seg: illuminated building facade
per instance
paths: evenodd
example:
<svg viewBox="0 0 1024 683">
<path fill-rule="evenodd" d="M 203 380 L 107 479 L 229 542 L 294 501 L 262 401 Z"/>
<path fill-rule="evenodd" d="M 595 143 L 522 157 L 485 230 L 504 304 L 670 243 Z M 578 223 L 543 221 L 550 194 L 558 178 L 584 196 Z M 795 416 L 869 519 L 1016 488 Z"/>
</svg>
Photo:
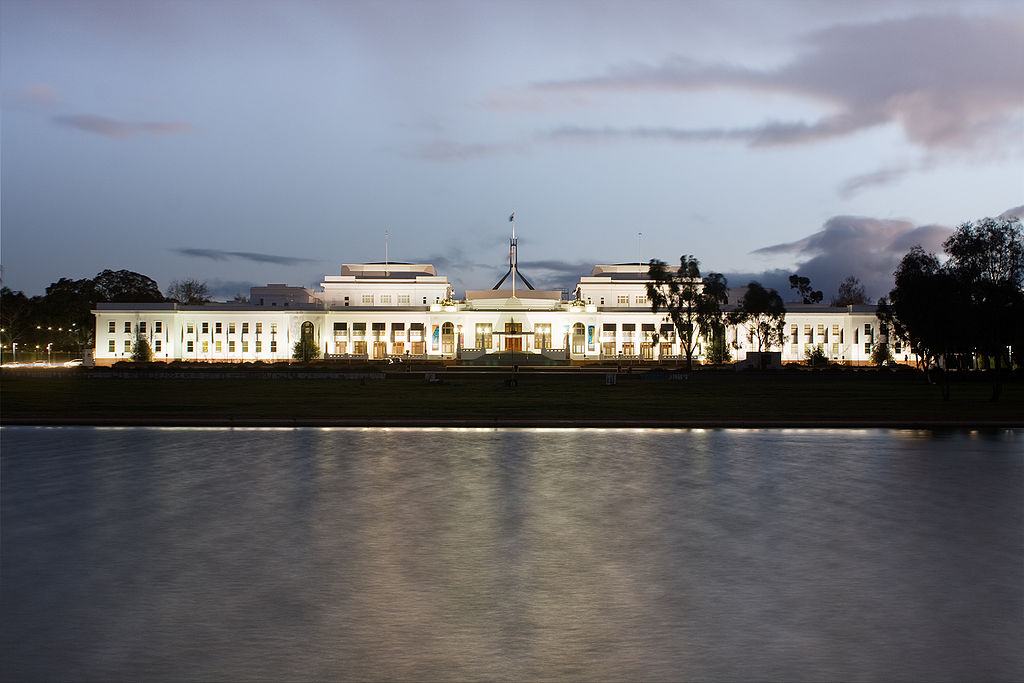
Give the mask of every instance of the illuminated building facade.
<svg viewBox="0 0 1024 683">
<path fill-rule="evenodd" d="M 571 299 L 560 292 L 517 287 L 514 259 L 509 289 L 469 290 L 463 299 L 455 301 L 452 285 L 429 264 L 373 263 L 343 265 L 340 276 L 326 275 L 318 290 L 274 284 L 251 289 L 249 303 L 173 304 L 99 304 L 96 309 L 95 362 L 102 366 L 130 358 L 133 343 L 142 336 L 150 343 L 155 361 L 271 362 L 291 359 L 294 344 L 305 337 L 318 347 L 321 357 L 378 360 L 391 358 L 469 361 L 494 352 L 515 351 L 575 362 L 604 360 L 682 362 L 683 353 L 673 327 L 664 314 L 651 312 L 647 297 L 647 266 L 638 264 L 596 265 L 590 275 L 581 278 Z M 780 349 L 782 362 L 803 361 L 807 350 L 818 345 L 830 361 L 868 363 L 873 346 L 883 338 L 874 305 L 837 308 L 821 305 L 787 304 L 786 341 Z M 743 326 L 727 326 L 726 337 L 733 361 L 743 361 L 758 345 Z M 901 361 L 909 351 L 894 345 L 895 356 Z M 734 308 L 739 290 L 732 290 L 728 309 Z M 704 345 L 700 345 L 695 360 L 704 359 Z"/>
</svg>

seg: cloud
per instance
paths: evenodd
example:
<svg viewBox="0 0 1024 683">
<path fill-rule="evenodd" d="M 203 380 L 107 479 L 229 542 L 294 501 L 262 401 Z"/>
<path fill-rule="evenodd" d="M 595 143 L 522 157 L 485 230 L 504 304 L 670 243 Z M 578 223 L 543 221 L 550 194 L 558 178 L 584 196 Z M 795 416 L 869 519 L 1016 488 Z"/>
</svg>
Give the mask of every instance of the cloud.
<svg viewBox="0 0 1024 683">
<path fill-rule="evenodd" d="M 861 190 L 869 187 L 886 185 L 898 181 L 909 173 L 911 169 L 906 166 L 897 166 L 884 168 L 865 174 L 852 177 L 842 183 L 839 188 L 839 194 L 843 199 L 848 199 Z"/>
<path fill-rule="evenodd" d="M 840 137 L 885 124 L 899 125 L 910 142 L 925 149 L 1005 148 L 1010 140 L 1021 141 L 1024 87 L 1024 14 L 998 17 L 969 16 L 918 16 L 904 19 L 835 26 L 805 36 L 801 53 L 786 65 L 765 71 L 736 65 L 705 64 L 692 59 L 675 57 L 656 65 L 630 65 L 614 68 L 601 76 L 536 84 L 535 89 L 554 93 L 603 91 L 632 92 L 639 90 L 684 91 L 727 88 L 802 96 L 830 108 L 834 112 L 815 121 L 771 121 L 748 127 L 696 129 L 667 127 L 593 128 L 566 126 L 553 131 L 553 136 L 598 139 L 613 137 L 640 137 L 687 141 L 738 139 L 752 146 L 803 144 Z"/>
<path fill-rule="evenodd" d="M 413 157 L 426 161 L 449 162 L 457 162 L 489 157 L 506 153 L 521 148 L 521 145 L 507 144 L 464 143 L 451 140 L 442 140 L 438 139 L 425 143 L 417 147 L 412 154 Z"/>
<path fill-rule="evenodd" d="M 826 221 L 822 230 L 794 242 L 772 245 L 755 250 L 754 254 L 768 255 L 793 254 L 797 259 L 795 272 L 810 278 L 814 287 L 823 291 L 827 300 L 836 290 L 840 281 L 848 275 L 856 276 L 865 287 L 869 296 L 876 299 L 887 294 L 893 285 L 892 275 L 900 260 L 913 245 L 919 244 L 927 251 L 939 252 L 943 241 L 952 233 L 951 229 L 943 226 L 929 225 L 917 226 L 906 220 L 879 219 L 859 216 L 836 216 Z"/>
<path fill-rule="evenodd" d="M 183 122 L 125 122 L 94 114 L 78 114 L 74 115 L 55 116 L 52 121 L 56 124 L 117 139 L 121 139 L 141 135 L 160 135 L 164 134 L 186 132 L 194 129 L 191 124 Z"/>
<path fill-rule="evenodd" d="M 13 105 L 20 108 L 50 108 L 63 104 L 57 87 L 44 83 L 36 83 L 24 87 L 12 93 L 5 99 Z"/>
<path fill-rule="evenodd" d="M 219 261 L 223 261 L 231 259 L 239 259 L 278 265 L 296 265 L 318 263 L 318 259 L 313 259 L 248 252 L 240 252 L 198 248 L 175 248 L 170 251 L 183 255 L 198 258 L 204 258 Z"/>
</svg>

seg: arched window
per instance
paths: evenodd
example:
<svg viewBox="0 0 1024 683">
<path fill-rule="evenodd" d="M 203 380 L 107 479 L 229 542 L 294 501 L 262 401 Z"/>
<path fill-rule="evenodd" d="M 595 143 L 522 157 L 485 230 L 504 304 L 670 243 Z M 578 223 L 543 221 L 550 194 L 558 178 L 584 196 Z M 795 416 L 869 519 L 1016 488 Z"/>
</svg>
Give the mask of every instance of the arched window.
<svg viewBox="0 0 1024 683">
<path fill-rule="evenodd" d="M 446 322 L 442 324 L 441 333 L 441 348 L 442 354 L 449 355 L 455 353 L 455 325 L 451 322 Z"/>
<path fill-rule="evenodd" d="M 582 354 L 585 352 L 586 340 L 586 327 L 582 322 L 578 322 L 573 325 L 571 344 L 573 354 Z"/>
</svg>

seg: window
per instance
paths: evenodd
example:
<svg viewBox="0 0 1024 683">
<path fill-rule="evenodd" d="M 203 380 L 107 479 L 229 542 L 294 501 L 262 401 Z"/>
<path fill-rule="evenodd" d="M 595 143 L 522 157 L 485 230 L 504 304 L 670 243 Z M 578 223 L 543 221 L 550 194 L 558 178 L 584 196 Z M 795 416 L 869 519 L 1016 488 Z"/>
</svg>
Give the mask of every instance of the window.
<svg viewBox="0 0 1024 683">
<path fill-rule="evenodd" d="M 622 325 L 622 329 L 624 336 L 631 336 L 635 331 L 636 327 L 635 323 L 625 323 Z"/>
<path fill-rule="evenodd" d="M 244 334 L 248 334 L 249 332 L 249 324 L 248 322 L 245 322 L 241 323 L 241 333 Z"/>
<path fill-rule="evenodd" d="M 255 352 L 257 353 L 261 353 L 262 351 L 262 341 L 256 339 L 255 344 Z"/>
<path fill-rule="evenodd" d="M 644 295 L 636 295 L 633 303 L 640 305 L 646 305 L 648 302 L 648 298 Z"/>
<path fill-rule="evenodd" d="M 222 352 L 222 342 L 218 340 L 218 341 L 215 342 L 215 351 L 218 353 Z"/>
<path fill-rule="evenodd" d="M 534 348 L 546 349 L 551 347 L 551 324 L 535 324 L 534 329 Z"/>
<path fill-rule="evenodd" d="M 373 294 L 365 294 L 361 296 L 361 301 L 363 305 L 373 305 Z"/>
<path fill-rule="evenodd" d="M 236 330 L 236 326 L 233 322 L 228 324 L 228 334 L 235 334 Z"/>
<path fill-rule="evenodd" d="M 270 330 L 271 334 L 276 334 L 277 330 L 277 323 L 273 321 L 270 325 Z"/>
<path fill-rule="evenodd" d="M 839 343 L 833 343 L 832 346 L 832 356 L 836 358 L 839 354 Z"/>
<path fill-rule="evenodd" d="M 869 341 L 864 343 L 864 351 L 865 355 L 870 355 L 871 351 L 871 342 Z"/>
<path fill-rule="evenodd" d="M 443 354 L 453 354 L 455 351 L 455 325 L 451 322 L 444 322 L 441 327 L 441 350 Z"/>
<path fill-rule="evenodd" d="M 817 324 L 817 336 L 820 341 L 826 341 L 825 332 L 825 326 L 822 324 Z"/>
<path fill-rule="evenodd" d="M 481 324 L 476 324 L 476 346 L 479 348 L 488 349 L 492 348 L 492 343 L 493 339 L 492 334 L 493 329 L 491 324 Z"/>
<path fill-rule="evenodd" d="M 798 343 L 798 325 L 792 323 L 790 333 L 790 340 L 792 345 L 794 346 L 793 351 L 795 354 L 797 351 L 796 346 Z"/>
<path fill-rule="evenodd" d="M 898 354 L 903 352 L 902 351 L 902 342 L 897 340 L 898 341 L 895 341 L 893 346 L 894 348 L 894 352 Z"/>
<path fill-rule="evenodd" d="M 584 347 L 586 340 L 586 329 L 583 323 L 574 323 L 572 330 L 571 352 L 575 354 L 580 354 L 584 353 Z"/>
<path fill-rule="evenodd" d="M 242 353 L 248 353 L 248 345 L 249 347 L 248 341 L 243 340 L 241 343 L 241 349 Z"/>
<path fill-rule="evenodd" d="M 375 322 L 371 324 L 372 328 L 373 336 L 377 337 L 381 336 L 385 334 L 385 330 L 386 324 L 382 322 Z"/>
<path fill-rule="evenodd" d="M 187 353 L 193 353 L 194 351 L 194 342 L 190 340 L 186 342 L 186 349 Z"/>
<path fill-rule="evenodd" d="M 834 337 L 839 338 L 840 336 L 840 327 L 838 323 L 834 323 L 832 326 L 832 333 Z"/>
<path fill-rule="evenodd" d="M 228 344 L 228 352 L 230 353 L 234 353 L 235 351 L 235 341 L 229 339 Z"/>
<path fill-rule="evenodd" d="M 270 343 L 270 352 L 272 353 L 276 353 L 277 349 L 277 344 L 276 340 L 272 340 Z"/>
<path fill-rule="evenodd" d="M 209 332 L 209 323 L 204 321 L 201 325 L 201 333 L 206 334 L 210 333 Z"/>
<path fill-rule="evenodd" d="M 409 295 L 398 295 L 398 305 L 410 305 L 410 299 Z"/>
<path fill-rule="evenodd" d="M 187 322 L 186 325 L 186 331 L 189 335 L 194 333 L 194 323 L 192 322 Z"/>
<path fill-rule="evenodd" d="M 390 305 L 392 302 L 392 295 L 388 294 L 384 294 L 386 295 L 381 295 L 380 300 L 381 305 Z"/>
<path fill-rule="evenodd" d="M 108 333 L 115 333 L 116 331 L 116 325 L 115 321 L 109 321 L 108 324 Z"/>
<path fill-rule="evenodd" d="M 161 343 L 162 345 L 162 340 L 156 339 L 158 340 L 154 340 L 154 351 L 157 352 L 161 352 L 162 348 Z"/>
<path fill-rule="evenodd" d="M 201 349 L 204 354 L 209 352 L 209 342 L 207 341 L 203 341 L 202 344 L 202 349 Z"/>
<path fill-rule="evenodd" d="M 115 340 L 111 339 L 108 343 L 108 352 L 112 353 L 116 352 L 116 344 Z"/>
<path fill-rule="evenodd" d="M 146 334 L 146 329 L 147 325 L 145 321 L 141 321 L 138 325 L 138 332 L 141 336 L 142 335 Z"/>
<path fill-rule="evenodd" d="M 261 322 L 257 322 L 256 324 L 255 322 L 255 332 L 257 335 L 262 333 L 262 324 Z"/>
<path fill-rule="evenodd" d="M 154 333 L 158 334 L 162 333 L 162 322 L 160 321 L 155 321 L 154 324 Z"/>
<path fill-rule="evenodd" d="M 127 320 L 124 324 L 124 333 L 126 333 L 130 334 L 131 332 L 131 322 Z"/>
<path fill-rule="evenodd" d="M 813 343 L 814 339 L 811 325 L 805 323 L 804 328 L 805 343 Z"/>
<path fill-rule="evenodd" d="M 617 305 L 629 305 L 629 295 L 618 295 L 616 301 Z"/>
<path fill-rule="evenodd" d="M 616 332 L 616 325 L 613 323 L 604 323 L 602 327 L 603 336 L 614 337 Z"/>
<path fill-rule="evenodd" d="M 347 336 L 347 322 L 334 322 L 333 327 L 335 336 Z"/>
<path fill-rule="evenodd" d="M 123 349 L 126 353 L 130 351 L 131 347 L 131 341 L 129 340 L 124 340 L 123 345 Z"/>
<path fill-rule="evenodd" d="M 216 322 L 215 324 L 215 328 L 214 330 L 216 334 L 221 334 L 222 332 L 222 323 L 220 322 Z"/>
<path fill-rule="evenodd" d="M 357 322 L 352 324 L 352 330 L 353 336 L 358 337 L 364 337 L 366 330 L 366 322 Z"/>
</svg>

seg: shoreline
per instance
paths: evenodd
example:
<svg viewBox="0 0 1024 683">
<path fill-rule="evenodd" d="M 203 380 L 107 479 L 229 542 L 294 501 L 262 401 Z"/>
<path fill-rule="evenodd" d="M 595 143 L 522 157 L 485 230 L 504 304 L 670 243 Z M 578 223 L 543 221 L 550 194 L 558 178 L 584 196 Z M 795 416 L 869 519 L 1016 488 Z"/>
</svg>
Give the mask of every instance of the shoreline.
<svg viewBox="0 0 1024 683">
<path fill-rule="evenodd" d="M 858 429 L 927 430 L 1009 430 L 1024 429 L 1024 420 L 951 420 L 945 419 L 925 420 L 833 419 L 821 420 L 764 420 L 742 419 L 687 420 L 530 419 L 502 418 L 487 419 L 483 418 L 454 420 L 436 419 L 251 418 L 213 418 L 205 419 L 164 417 L 160 418 L 81 418 L 20 416 L 10 419 L 0 417 L 0 426 L 68 427 L 85 426 L 97 427 L 268 428 L 357 428 L 461 429 L 489 428 L 506 429 L 700 429 Z"/>
</svg>

